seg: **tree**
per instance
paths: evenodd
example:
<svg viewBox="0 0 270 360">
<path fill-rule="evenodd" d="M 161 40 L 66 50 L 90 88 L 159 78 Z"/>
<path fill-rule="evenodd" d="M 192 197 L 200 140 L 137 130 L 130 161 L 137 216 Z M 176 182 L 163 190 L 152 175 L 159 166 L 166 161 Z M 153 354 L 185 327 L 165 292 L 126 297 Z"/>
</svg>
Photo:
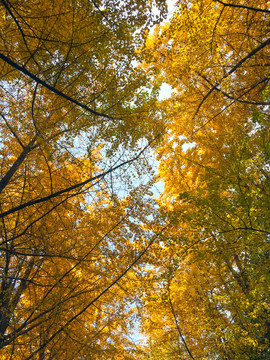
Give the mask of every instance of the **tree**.
<svg viewBox="0 0 270 360">
<path fill-rule="evenodd" d="M 144 292 L 145 304 L 145 331 L 149 336 L 149 347 L 156 349 L 152 359 L 168 354 L 169 359 L 186 358 L 227 359 L 267 359 L 269 355 L 269 256 L 269 101 L 269 45 L 268 30 L 269 12 L 265 1 L 250 1 L 241 6 L 239 2 L 203 1 L 181 1 L 170 23 L 157 27 L 153 35 L 149 37 L 143 51 L 145 58 L 145 66 L 157 79 L 158 83 L 166 82 L 175 90 L 171 98 L 160 105 L 167 114 L 166 132 L 162 145 L 158 148 L 160 179 L 164 181 L 164 191 L 160 201 L 161 217 L 169 224 L 152 256 L 161 259 L 156 265 L 155 288 Z M 174 347 L 173 353 L 167 350 Z"/>
<path fill-rule="evenodd" d="M 1 69 L 1 146 L 0 215 L 1 225 L 0 350 L 2 359 L 184 359 L 269 359 L 270 326 L 269 291 L 269 70 L 268 10 L 266 1 L 227 2 L 217 0 L 179 1 L 177 10 L 168 23 L 160 24 L 166 13 L 166 2 L 67 0 L 30 3 L 2 0 L 0 9 L 1 33 L 0 47 Z M 166 81 L 174 90 L 170 99 L 157 103 L 158 88 Z M 139 323 L 144 337 L 141 344 L 134 343 L 131 333 Z M 158 181 L 164 181 L 164 191 L 158 200 L 153 198 L 154 186 L 160 187 Z M 156 160 L 152 157 L 154 150 L 159 164 L 159 175 L 155 176 Z M 149 29 L 158 22 L 154 32 Z"/>
<path fill-rule="evenodd" d="M 1 38 L 0 47 L 1 69 L 1 114 L 0 131 L 2 140 L 0 149 L 1 165 L 0 191 L 1 195 L 1 256 L 0 327 L 1 359 L 103 359 L 132 358 L 135 347 L 128 335 L 133 298 L 132 283 L 122 277 L 137 264 L 151 242 L 150 235 L 135 246 L 144 233 L 141 224 L 148 219 L 145 213 L 148 205 L 141 202 L 152 184 L 142 184 L 128 196 L 132 181 L 128 179 L 148 165 L 141 155 L 161 131 L 154 120 L 156 91 L 147 90 L 147 76 L 144 71 L 136 70 L 132 62 L 137 60 L 136 49 L 143 43 L 145 30 L 165 15 L 166 6 L 164 1 L 156 1 L 158 16 L 153 14 L 152 4 L 141 1 L 50 1 L 20 2 L 3 0 L 1 4 Z M 116 188 L 121 187 L 123 195 Z"/>
</svg>

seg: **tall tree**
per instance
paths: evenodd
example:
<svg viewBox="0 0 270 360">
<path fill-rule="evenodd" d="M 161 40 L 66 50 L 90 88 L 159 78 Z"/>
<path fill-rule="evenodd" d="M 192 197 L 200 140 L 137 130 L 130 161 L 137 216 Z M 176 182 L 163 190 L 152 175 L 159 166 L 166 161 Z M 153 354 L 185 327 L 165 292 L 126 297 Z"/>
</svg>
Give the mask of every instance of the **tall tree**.
<svg viewBox="0 0 270 360">
<path fill-rule="evenodd" d="M 164 191 L 160 201 L 161 214 L 169 225 L 154 253 L 160 259 L 156 264 L 156 274 L 152 280 L 156 282 L 155 291 L 146 287 L 143 295 L 146 300 L 145 330 L 149 337 L 149 352 L 153 359 L 162 357 L 172 359 L 184 358 L 229 359 L 269 359 L 270 325 L 269 292 L 269 140 L 269 52 L 270 40 L 268 36 L 269 14 L 266 1 L 250 1 L 240 4 L 236 1 L 202 1 L 179 1 L 177 10 L 169 23 L 158 27 L 148 39 L 143 51 L 146 59 L 145 67 L 156 77 L 159 83 L 167 82 L 174 90 L 172 97 L 159 105 L 167 113 L 166 132 L 163 143 L 158 150 L 160 162 L 159 174 L 164 183 Z"/>
<path fill-rule="evenodd" d="M 158 134 L 160 129 L 154 121 L 156 92 L 147 89 L 147 76 L 144 71 L 135 69 L 136 49 L 143 43 L 146 30 L 165 15 L 166 5 L 164 1 L 151 2 L 137 1 L 46 1 L 22 2 L 3 0 L 0 7 L 1 37 L 0 43 L 1 73 L 1 120 L 0 124 L 1 144 L 0 148 L 1 168 L 0 192 L 1 244 L 0 335 L 1 359 L 102 359 L 133 358 L 134 345 L 128 336 L 129 320 L 133 298 L 132 282 L 128 283 L 123 277 L 140 259 L 152 239 L 144 238 L 135 246 L 144 232 L 140 224 L 148 218 L 145 214 L 147 203 L 143 204 L 143 194 L 148 192 L 151 184 L 142 184 L 128 196 L 133 177 L 147 165 L 146 159 L 140 158 L 143 152 Z"/>
</svg>

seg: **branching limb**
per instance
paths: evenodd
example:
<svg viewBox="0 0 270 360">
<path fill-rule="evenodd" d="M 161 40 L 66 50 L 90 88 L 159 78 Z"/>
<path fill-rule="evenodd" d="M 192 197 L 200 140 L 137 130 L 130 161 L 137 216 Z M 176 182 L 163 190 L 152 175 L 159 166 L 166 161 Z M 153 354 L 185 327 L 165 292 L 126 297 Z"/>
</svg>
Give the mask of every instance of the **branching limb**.
<svg viewBox="0 0 270 360">
<path fill-rule="evenodd" d="M 161 134 L 160 132 L 156 137 L 145 146 L 136 156 L 117 165 L 113 167 L 111 167 L 106 171 L 77 184 L 51 194 L 42 198 L 30 201 L 15 207 L 4 212 L 0 214 L 0 218 L 3 218 L 8 215 L 16 212 L 33 205 L 46 202 L 52 199 L 57 197 L 68 193 L 74 190 L 79 189 L 88 184 L 99 179 L 103 178 L 107 175 L 116 170 L 137 160 L 138 160 L 145 151 Z M 8 185 L 5 183 L 5 179 L 1 179 L 0 185 L 3 180 L 3 185 Z M 69 196 L 75 196 L 79 193 L 76 192 Z M 18 158 L 19 166 L 21 162 L 19 162 Z M 5 175 L 8 175 L 9 171 L 8 173 Z"/>
<path fill-rule="evenodd" d="M 193 118 L 195 118 L 199 111 L 201 107 L 206 100 L 211 94 L 214 90 L 217 90 L 217 88 L 221 83 L 221 82 L 232 74 L 245 62 L 252 57 L 258 52 L 268 45 L 270 44 L 270 38 L 269 38 L 263 42 L 257 47 L 254 49 L 238 62 L 226 75 L 222 77 L 222 79 L 213 86 L 203 98 L 197 108 Z"/>
<path fill-rule="evenodd" d="M 258 12 L 270 13 L 270 10 L 266 9 L 257 8 L 249 6 L 236 4 L 226 3 L 220 0 L 213 0 L 217 2 L 218 2 L 224 6 L 225 7 L 229 7 L 240 8 L 253 11 Z"/>
<path fill-rule="evenodd" d="M 78 106 L 90 113 L 97 116 L 104 117 L 111 120 L 115 120 L 115 118 L 106 114 L 97 112 L 98 111 L 93 110 L 86 105 L 75 99 L 67 95 L 61 91 L 50 85 L 45 81 L 41 79 L 28 70 L 27 70 L 22 66 L 15 62 L 5 55 L 1 53 L 0 54 L 0 59 L 1 59 L 8 64 L 25 75 L 29 77 L 37 83 L 41 85 L 56 94 L 72 103 L 73 103 Z"/>
</svg>

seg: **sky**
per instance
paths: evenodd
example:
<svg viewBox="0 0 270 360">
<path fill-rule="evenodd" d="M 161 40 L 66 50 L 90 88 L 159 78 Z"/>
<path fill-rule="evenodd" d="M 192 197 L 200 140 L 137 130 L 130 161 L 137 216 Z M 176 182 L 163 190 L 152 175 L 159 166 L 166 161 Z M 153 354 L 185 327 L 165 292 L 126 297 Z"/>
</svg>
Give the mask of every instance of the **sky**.
<svg viewBox="0 0 270 360">
<path fill-rule="evenodd" d="M 176 2 L 178 1 L 175 0 L 167 0 L 168 10 L 168 17 L 169 19 L 172 14 L 173 14 Z"/>
<path fill-rule="evenodd" d="M 173 90 L 172 89 L 170 85 L 165 83 L 164 82 L 161 86 L 159 93 L 159 100 L 161 100 L 169 98 Z"/>
</svg>

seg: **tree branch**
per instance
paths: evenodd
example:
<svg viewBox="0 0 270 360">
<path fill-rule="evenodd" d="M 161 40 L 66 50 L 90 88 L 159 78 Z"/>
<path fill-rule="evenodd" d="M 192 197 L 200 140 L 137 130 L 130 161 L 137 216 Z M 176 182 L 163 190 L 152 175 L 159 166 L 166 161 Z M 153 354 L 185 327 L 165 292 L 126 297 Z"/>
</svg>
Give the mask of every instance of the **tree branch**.
<svg viewBox="0 0 270 360">
<path fill-rule="evenodd" d="M 241 103 L 244 103 L 252 105 L 266 105 L 264 106 L 270 105 L 270 102 L 260 102 L 244 100 L 239 99 L 246 94 L 247 94 L 247 91 L 243 94 L 237 97 L 237 98 L 233 96 L 230 95 L 223 90 L 215 86 L 215 91 L 216 90 L 220 92 L 226 97 L 231 100 L 234 100 Z M 201 74 L 199 74 L 207 83 L 213 87 L 214 87 L 214 86 L 209 79 L 205 76 Z M 265 82 L 269 80 L 269 78 L 265 78 L 264 81 Z M 253 87 L 249 89 L 251 90 Z"/>
<path fill-rule="evenodd" d="M 180 329 L 177 317 L 171 300 L 170 292 L 170 288 L 168 285 L 168 296 L 169 302 L 174 319 L 177 330 L 180 338 L 184 345 L 186 350 L 191 358 L 191 359 L 195 360 L 188 346 Z"/>
<path fill-rule="evenodd" d="M 67 95 L 61 91 L 50 85 L 43 80 L 38 77 L 31 72 L 27 70 L 23 67 L 17 63 L 12 60 L 4 54 L 0 53 L 0 59 L 1 59 L 8 64 L 25 75 L 29 77 L 37 83 L 63 98 L 87 111 L 94 115 L 107 118 L 111 120 L 115 120 L 115 118 L 106 114 L 100 113 L 94 110 L 93 110 L 86 105 L 71 97 Z"/>
<path fill-rule="evenodd" d="M 46 341 L 37 349 L 30 355 L 24 360 L 29 360 L 33 358 L 33 356 L 45 347 L 59 334 L 63 331 L 75 320 L 81 315 L 98 300 L 106 293 L 126 275 L 134 266 L 144 255 L 157 238 L 170 224 L 169 223 L 163 227 L 160 232 L 153 237 L 145 248 L 128 267 L 113 281 L 98 295 L 89 303 L 85 306 L 76 314 L 71 318 L 63 325 Z"/>
<path fill-rule="evenodd" d="M 88 179 L 84 181 L 64 189 L 58 191 L 42 198 L 36 199 L 37 200 L 32 200 L 23 204 L 19 205 L 0 214 L 0 218 L 3 218 L 8 215 L 14 213 L 23 209 L 30 206 L 48 201 L 61 195 L 66 194 L 72 191 L 82 187 L 87 184 L 94 181 L 104 177 L 114 171 L 139 159 L 140 157 L 144 152 L 162 133 L 160 132 L 157 136 L 150 141 L 136 156 L 117 165 L 113 167 L 111 167 L 106 171 L 102 173 Z M 70 197 L 78 195 L 75 193 L 71 195 L 70 196 Z"/>
<path fill-rule="evenodd" d="M 199 111 L 201 107 L 205 101 L 214 90 L 217 90 L 217 88 L 221 83 L 222 81 L 228 77 L 238 69 L 242 64 L 253 56 L 258 52 L 268 45 L 270 44 L 270 38 L 269 38 L 263 42 L 257 47 L 254 49 L 238 62 L 221 80 L 211 88 L 207 94 L 205 95 L 200 103 L 197 108 L 193 118 L 195 118 Z"/>
<path fill-rule="evenodd" d="M 11 179 L 20 166 L 23 162 L 29 153 L 33 148 L 34 144 L 36 140 L 36 135 L 29 143 L 28 145 L 24 147 L 21 153 L 15 161 L 11 167 L 1 180 L 0 183 L 0 194 L 8 184 Z"/>
<path fill-rule="evenodd" d="M 253 11 L 258 12 L 270 13 L 270 10 L 258 8 L 253 7 L 244 5 L 233 4 L 229 3 L 224 3 L 223 1 L 219 0 L 213 0 L 217 2 L 218 2 L 224 6 L 225 7 L 230 7 L 241 8 Z"/>
</svg>

